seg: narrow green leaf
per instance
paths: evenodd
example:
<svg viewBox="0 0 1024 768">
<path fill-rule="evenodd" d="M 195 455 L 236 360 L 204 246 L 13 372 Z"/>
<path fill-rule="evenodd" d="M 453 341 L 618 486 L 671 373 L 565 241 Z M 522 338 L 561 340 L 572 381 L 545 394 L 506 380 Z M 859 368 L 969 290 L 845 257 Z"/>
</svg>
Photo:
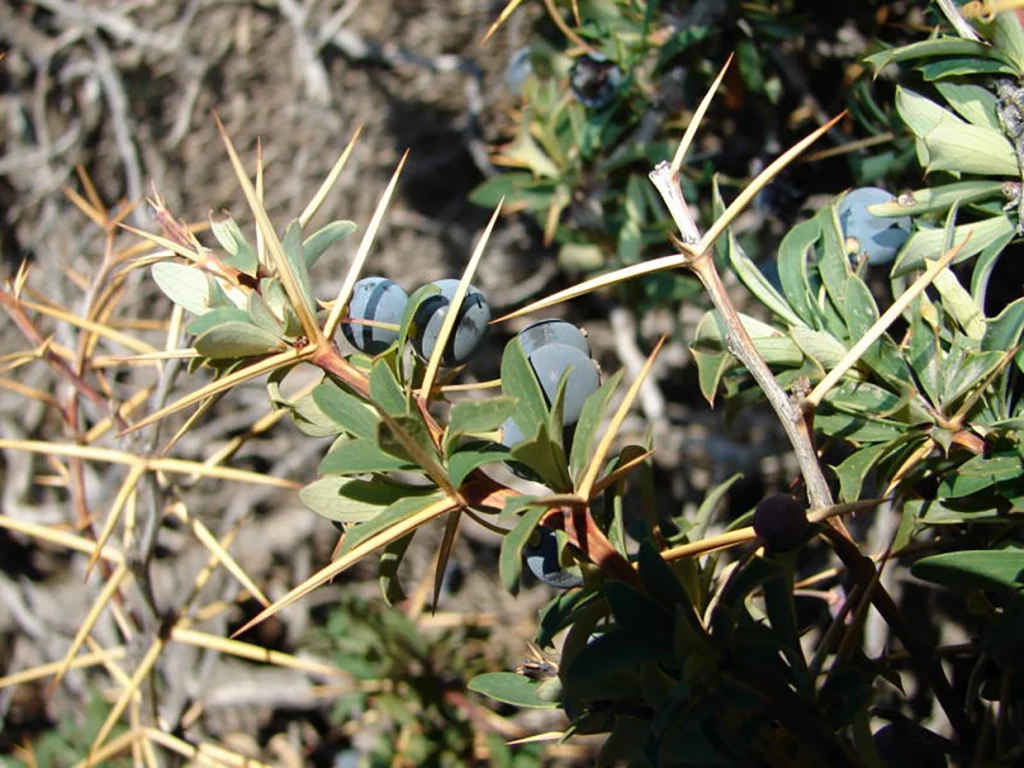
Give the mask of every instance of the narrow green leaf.
<svg viewBox="0 0 1024 768">
<path fill-rule="evenodd" d="M 301 226 L 297 220 L 292 220 L 289 224 L 281 241 L 281 245 L 288 263 L 305 302 L 310 311 L 315 314 L 316 310 L 315 296 L 311 285 L 310 278 L 303 252 L 301 237 Z"/>
<path fill-rule="evenodd" d="M 234 307 L 225 307 L 207 311 L 191 320 L 186 326 L 186 332 L 198 336 L 215 327 L 227 322 L 237 322 L 245 324 L 252 324 L 249 314 L 245 311 Z"/>
<path fill-rule="evenodd" d="M 499 558 L 499 573 L 502 583 L 509 592 L 514 595 L 518 593 L 523 557 L 523 551 L 539 521 L 546 511 L 545 507 L 529 507 L 509 534 L 506 534 L 502 541 Z"/>
<path fill-rule="evenodd" d="M 211 216 L 210 221 L 212 231 L 218 241 L 228 255 L 222 259 L 228 265 L 251 277 L 256 276 L 259 266 L 256 252 L 248 242 L 235 220 L 230 216 L 218 221 Z"/>
<path fill-rule="evenodd" d="M 975 125 L 1001 131 L 1002 127 L 998 117 L 998 98 L 993 92 L 981 86 L 970 83 L 944 81 L 936 83 L 935 87 L 957 113 L 969 122 Z M 986 182 L 973 182 L 981 184 Z"/>
<path fill-rule="evenodd" d="M 307 268 L 312 268 L 324 252 L 342 238 L 358 229 L 356 222 L 346 220 L 335 220 L 324 226 L 302 241 L 302 252 Z"/>
<path fill-rule="evenodd" d="M 1013 548 L 1000 550 L 974 550 L 945 553 L 924 558 L 911 565 L 911 574 L 918 578 L 959 589 L 970 590 L 978 589 L 991 590 L 1009 589 L 1019 593 L 1024 587 L 1024 550 Z"/>
<path fill-rule="evenodd" d="M 963 181 L 921 189 L 902 195 L 889 202 L 868 206 L 868 212 L 881 216 L 916 215 L 924 213 L 936 213 L 948 211 L 956 203 L 962 207 L 966 204 L 988 199 L 1004 197 L 1002 193 L 1003 181 Z"/>
<path fill-rule="evenodd" d="M 418 413 L 395 416 L 383 414 L 377 428 L 377 441 L 381 449 L 394 455 L 407 457 L 437 482 L 441 484 L 446 475 L 430 433 L 420 414 Z"/>
<path fill-rule="evenodd" d="M 788 325 L 797 326 L 807 325 L 804 321 L 746 255 L 733 234 L 730 230 L 728 237 L 728 254 L 731 266 L 744 284 L 760 301 L 767 308 Z"/>
<path fill-rule="evenodd" d="M 549 701 L 540 697 L 537 692 L 539 684 L 519 674 L 508 672 L 491 672 L 478 675 L 471 679 L 467 685 L 468 690 L 487 696 L 497 701 L 519 707 L 541 709 L 553 709 L 559 706 L 558 701 Z"/>
<path fill-rule="evenodd" d="M 881 457 L 890 449 L 890 445 L 883 442 L 860 449 L 856 451 L 841 462 L 834 470 L 840 482 L 840 488 L 839 497 L 842 502 L 852 502 L 859 499 L 864 480 L 868 473 Z"/>
<path fill-rule="evenodd" d="M 955 244 L 965 243 L 952 263 L 957 264 L 981 252 L 994 242 L 1003 240 L 1008 235 L 1014 235 L 1016 228 L 1007 215 L 1000 215 L 955 227 L 954 240 Z M 946 239 L 946 234 L 943 229 L 923 229 L 914 232 L 901 251 L 891 271 L 892 277 L 900 277 L 913 271 L 925 269 L 925 259 L 937 260 L 943 253 L 943 245 Z M 971 238 L 964 242 L 969 233 Z"/>
<path fill-rule="evenodd" d="M 943 36 L 894 48 L 889 48 L 864 58 L 865 62 L 875 68 L 876 72 L 893 63 L 924 58 L 963 56 L 994 58 L 1002 59 L 1002 56 L 998 49 L 984 43 L 948 36 Z"/>
<path fill-rule="evenodd" d="M 923 145 L 925 153 L 923 164 L 927 171 L 942 170 L 983 175 L 1019 176 L 1018 162 L 1012 146 L 1001 131 L 963 122 L 960 118 L 927 98 L 907 89 L 898 86 L 896 96 L 896 107 L 900 116 Z"/>
<path fill-rule="evenodd" d="M 406 496 L 397 500 L 379 514 L 367 522 L 354 526 L 347 532 L 339 554 L 344 554 L 351 551 L 359 544 L 409 518 L 414 516 L 443 498 L 444 494 L 436 491 L 423 495 Z"/>
<path fill-rule="evenodd" d="M 278 319 L 274 316 L 269 307 L 262 297 L 255 291 L 251 291 L 248 298 L 247 313 L 251 322 L 266 331 L 272 334 L 276 337 L 280 337 L 283 333 L 283 329 Z"/>
<path fill-rule="evenodd" d="M 385 412 L 394 416 L 405 414 L 409 411 L 409 401 L 408 396 L 390 368 L 384 360 L 379 360 L 373 363 L 369 378 L 370 393 L 374 403 Z"/>
<path fill-rule="evenodd" d="M 379 562 L 379 582 L 384 599 L 388 606 L 393 606 L 406 599 L 406 595 L 397 577 L 397 571 L 416 532 L 414 531 L 386 545 L 381 551 Z"/>
<path fill-rule="evenodd" d="M 820 215 L 794 226 L 783 239 L 779 247 L 777 258 L 779 276 L 785 298 L 789 305 L 809 327 L 821 328 L 820 313 L 813 298 L 814 293 L 810 286 L 807 266 L 809 253 L 821 235 L 822 219 Z"/>
<path fill-rule="evenodd" d="M 518 338 L 513 338 L 505 347 L 502 358 L 501 367 L 502 392 L 518 401 L 513 418 L 524 434 L 528 434 L 547 419 L 548 409 L 543 391 L 529 362 L 522 348 Z"/>
<path fill-rule="evenodd" d="M 597 435 L 597 431 L 605 419 L 609 403 L 624 376 L 624 369 L 618 371 L 606 380 L 597 391 L 588 396 L 582 408 L 574 431 L 570 459 L 570 473 L 574 482 L 580 479 L 587 466 L 592 455 L 592 448 Z"/>
</svg>

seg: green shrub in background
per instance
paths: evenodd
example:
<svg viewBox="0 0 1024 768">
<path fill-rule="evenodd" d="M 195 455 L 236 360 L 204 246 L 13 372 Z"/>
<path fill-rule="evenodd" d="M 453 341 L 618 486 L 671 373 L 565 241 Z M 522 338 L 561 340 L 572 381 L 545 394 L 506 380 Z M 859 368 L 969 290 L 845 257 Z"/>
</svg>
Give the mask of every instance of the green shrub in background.
<svg viewBox="0 0 1024 768">
<path fill-rule="evenodd" d="M 308 232 L 322 194 L 279 236 L 229 140 L 230 159 L 259 229 L 254 243 L 231 220 L 216 223 L 217 252 L 172 227 L 156 241 L 183 259 L 157 263 L 152 274 L 163 291 L 192 317 L 193 369 L 207 365 L 218 379 L 133 426 L 134 430 L 267 373 L 270 399 L 310 435 L 334 438 L 302 500 L 346 531 L 336 559 L 244 625 L 244 632 L 371 554 L 379 553 L 381 591 L 390 604 L 405 599 L 397 568 L 421 526 L 444 519 L 434 587 L 434 604 L 461 518 L 468 517 L 503 536 L 497 572 L 508 591 L 518 591 L 524 566 L 564 587 L 541 612 L 536 643 L 545 650 L 561 639 L 559 662 L 476 676 L 467 687 L 507 705 L 563 710 L 569 722 L 564 735 L 605 734 L 601 765 L 869 765 L 1016 764 L 1024 750 L 1022 682 L 1024 555 L 1021 549 L 1024 299 L 998 282 L 1020 226 L 1024 32 L 1015 11 L 971 21 L 943 2 L 944 21 L 929 40 L 871 53 L 866 64 L 898 81 L 892 109 L 879 106 L 862 81 L 855 93 L 878 129 L 895 128 L 895 147 L 858 166 L 861 180 L 906 171 L 900 142 L 911 148 L 929 183 L 866 211 L 872 216 L 911 220 L 892 265 L 870 264 L 871 218 L 845 215 L 842 196 L 790 229 L 777 251 L 777 279 L 761 272 L 728 227 L 794 157 L 834 125 L 823 124 L 727 203 L 713 178 L 704 199 L 679 174 L 692 134 L 676 149 L 682 127 L 658 120 L 675 59 L 712 34 L 714 27 L 672 28 L 673 3 L 580 2 L 554 12 L 568 44 L 531 41 L 521 130 L 500 155 L 523 168 L 487 182 L 474 197 L 497 208 L 448 304 L 427 360 L 408 353 L 426 330 L 421 316 L 443 293 L 428 285 L 409 296 L 399 323 L 382 323 L 350 299 L 395 183 L 388 187 L 338 296 L 326 304 L 309 280 L 309 264 L 356 227 L 342 220 Z M 578 383 L 586 358 L 565 366 L 515 337 L 502 351 L 500 392 L 466 393 L 440 365 L 466 322 L 462 310 L 499 209 L 510 204 L 535 213 L 568 267 L 601 273 L 514 314 L 526 314 L 606 286 L 689 272 L 676 298 L 704 288 L 711 304 L 691 340 L 701 391 L 711 403 L 723 394 L 730 410 L 767 399 L 794 446 L 803 481 L 798 499 L 771 497 L 712 536 L 716 506 L 735 478 L 711 491 L 695 516 L 657 517 L 648 444 L 621 444 L 617 433 L 662 344 L 633 381 L 613 372 L 595 389 Z M 396 724 L 425 718 L 414 754 L 423 760 L 454 761 L 467 750 L 469 732 L 444 720 L 461 716 L 421 668 L 444 664 L 399 618 L 352 621 L 375 608 L 348 602 L 319 636 L 359 680 L 376 681 L 393 674 L 424 682 L 400 701 L 383 689 L 372 697 Z M 939 648 L 880 578 L 884 567 L 950 593 L 970 616 L 970 644 Z M 772 42 L 795 31 L 790 12 L 745 3 L 734 8 L 748 37 L 738 47 L 735 65 L 750 91 L 778 101 L 784 85 L 765 62 Z M 852 511 L 899 519 L 883 554 L 865 553 L 841 519 Z M 396 340 L 376 356 L 343 353 L 333 340 L 344 323 L 384 327 Z M 760 317 L 737 314 L 718 270 L 731 270 L 759 304 Z M 885 654 L 869 657 L 862 633 L 876 610 L 894 641 Z M 300 364 L 323 371 L 314 389 L 287 395 L 286 375 Z M 840 586 L 830 610 L 807 610 L 808 589 Z M 714 216 L 706 233 L 697 229 L 683 200 Z M 921 710 L 950 724 L 941 734 L 922 725 Z M 540 483 L 503 482 L 505 467 Z M 951 678 L 941 660 L 953 656 L 965 673 Z M 353 713 L 369 703 L 359 695 L 338 705 Z M 707 110 L 707 99 L 695 110 L 694 130 Z"/>
</svg>

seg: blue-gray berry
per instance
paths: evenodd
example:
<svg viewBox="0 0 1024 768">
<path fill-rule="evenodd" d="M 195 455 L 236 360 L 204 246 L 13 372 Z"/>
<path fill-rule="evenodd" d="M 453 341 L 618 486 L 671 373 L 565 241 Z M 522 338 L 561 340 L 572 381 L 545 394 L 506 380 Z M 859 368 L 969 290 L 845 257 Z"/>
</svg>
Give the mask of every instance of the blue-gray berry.
<svg viewBox="0 0 1024 768">
<path fill-rule="evenodd" d="M 369 320 L 392 324 L 396 326 L 400 325 L 409 297 L 402 288 L 391 280 L 381 277 L 366 277 L 356 282 L 349 304 L 349 316 L 354 320 Z M 346 338 L 356 349 L 369 355 L 377 355 L 384 351 L 398 339 L 398 331 L 354 322 L 343 324 L 342 329 Z"/>
<path fill-rule="evenodd" d="M 485 296 L 476 287 L 470 286 L 458 313 L 458 319 L 442 356 L 442 364 L 448 367 L 464 365 L 482 348 L 489 335 L 491 315 L 490 308 Z M 460 281 L 453 279 L 442 279 L 432 283 L 440 288 L 440 293 L 429 296 L 417 308 L 410 335 L 414 350 L 421 359 L 428 360 L 433 354 L 446 313 Z"/>
</svg>

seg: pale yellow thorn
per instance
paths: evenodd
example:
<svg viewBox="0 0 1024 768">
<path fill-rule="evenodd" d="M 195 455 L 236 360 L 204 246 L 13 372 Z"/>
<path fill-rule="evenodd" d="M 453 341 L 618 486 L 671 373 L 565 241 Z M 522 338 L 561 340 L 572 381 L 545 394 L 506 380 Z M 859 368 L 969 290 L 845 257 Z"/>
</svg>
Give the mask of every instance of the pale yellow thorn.
<svg viewBox="0 0 1024 768">
<path fill-rule="evenodd" d="M 317 675 L 338 678 L 348 678 L 349 674 L 334 666 L 302 658 L 289 654 L 264 648 L 260 646 L 187 628 L 176 627 L 171 630 L 170 636 L 172 640 L 225 653 L 236 657 L 302 671 Z"/>
<path fill-rule="evenodd" d="M 684 158 L 696 134 L 733 59 L 735 54 L 730 54 L 717 76 L 698 106 L 677 148 L 670 167 L 673 174 L 678 173 Z"/>
<path fill-rule="evenodd" d="M 129 574 L 127 566 L 122 562 L 109 577 L 86 616 L 80 625 L 65 657 L 51 682 L 51 690 L 58 685 L 75 660 L 79 651 L 98 620 L 105 606 L 119 588 L 122 582 Z"/>
<path fill-rule="evenodd" d="M 214 119 L 227 151 L 237 179 L 257 224 L 265 239 L 265 243 L 283 286 L 300 321 L 304 334 L 310 343 L 317 343 L 322 340 L 322 334 L 289 263 L 273 225 L 260 202 L 255 189 L 244 168 L 232 142 L 218 116 L 214 113 Z"/>
<path fill-rule="evenodd" d="M 875 322 L 872 326 L 850 349 L 837 364 L 815 387 L 805 400 L 806 404 L 811 407 L 817 407 L 831 389 L 859 360 L 872 344 L 876 342 L 915 299 L 926 289 L 957 255 L 970 237 L 970 233 L 965 239 L 945 253 L 941 258 L 934 262 L 926 261 L 927 268 L 893 303 Z"/>
<path fill-rule="evenodd" d="M 665 342 L 666 337 L 662 336 L 657 343 L 619 405 L 594 452 L 576 492 L 579 497 L 586 500 L 590 499 L 594 486 L 602 469 L 605 460 L 618 434 L 619 428 L 626 417 L 642 386 L 652 368 L 657 356 Z"/>
<path fill-rule="evenodd" d="M 398 539 L 429 521 L 461 506 L 461 502 L 448 498 L 443 498 L 417 513 L 370 537 L 336 560 L 318 571 L 261 612 L 233 634 L 237 636 L 297 601 L 347 569 L 370 553 Z"/>
<path fill-rule="evenodd" d="M 40 665 L 1 677 L 0 678 L 0 689 L 18 685 L 36 680 L 56 674 L 64 664 L 63 660 Z M 108 661 L 115 661 L 123 659 L 127 656 L 127 649 L 121 645 L 108 649 L 104 649 L 74 657 L 68 669 L 79 669 L 104 664 Z"/>
<path fill-rule="evenodd" d="M 473 277 L 483 256 L 485 249 L 501 211 L 503 200 L 498 204 L 476 246 L 446 311 L 434 349 L 428 362 L 419 393 L 420 399 L 427 400 L 440 369 L 441 363 L 448 341 L 455 329 L 460 309 L 469 289 Z"/>
<path fill-rule="evenodd" d="M 305 228 L 307 224 L 314 216 L 333 187 L 345 166 L 355 146 L 362 131 L 362 124 L 356 129 L 341 155 L 332 168 L 313 197 L 298 218 L 301 227 Z"/>
<path fill-rule="evenodd" d="M 153 641 L 131 678 L 129 686 L 123 690 L 120 696 L 113 706 L 94 740 L 89 752 L 90 759 L 95 759 L 104 742 L 115 725 L 145 676 L 149 674 L 159 657 L 165 643 L 164 639 L 158 638 Z"/>
<path fill-rule="evenodd" d="M 86 569 L 86 577 L 99 559 L 99 553 L 110 538 L 119 519 L 122 511 L 130 496 L 135 493 L 137 484 L 145 472 L 145 467 L 140 464 L 131 467 L 113 502 L 102 530 L 97 539 L 97 548 L 89 559 Z"/>
<path fill-rule="evenodd" d="M 333 338 L 340 320 L 342 311 L 348 303 L 355 285 L 375 239 L 384 215 L 396 188 L 397 183 L 409 154 L 407 149 L 403 154 L 377 205 L 370 222 L 363 236 L 341 287 L 333 303 L 323 330 L 323 336 L 328 339 Z"/>
</svg>

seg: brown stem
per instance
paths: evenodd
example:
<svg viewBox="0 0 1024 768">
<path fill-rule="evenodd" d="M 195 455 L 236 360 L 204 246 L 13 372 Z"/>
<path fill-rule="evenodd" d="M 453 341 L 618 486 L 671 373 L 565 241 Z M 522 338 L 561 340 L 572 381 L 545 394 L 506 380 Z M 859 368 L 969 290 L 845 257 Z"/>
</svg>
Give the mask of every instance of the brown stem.
<svg viewBox="0 0 1024 768">
<path fill-rule="evenodd" d="M 917 639 L 911 626 L 887 590 L 878 584 L 872 594 L 872 603 L 891 628 L 909 654 L 916 671 L 929 682 L 950 723 L 960 736 L 965 745 L 973 744 L 973 728 L 947 679 L 933 648 Z M 861 553 L 854 543 L 834 530 L 827 530 L 823 533 L 829 540 L 834 550 L 856 581 L 865 588 L 874 580 L 876 569 L 872 560 Z"/>
</svg>

